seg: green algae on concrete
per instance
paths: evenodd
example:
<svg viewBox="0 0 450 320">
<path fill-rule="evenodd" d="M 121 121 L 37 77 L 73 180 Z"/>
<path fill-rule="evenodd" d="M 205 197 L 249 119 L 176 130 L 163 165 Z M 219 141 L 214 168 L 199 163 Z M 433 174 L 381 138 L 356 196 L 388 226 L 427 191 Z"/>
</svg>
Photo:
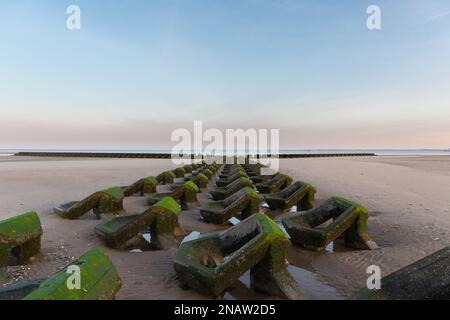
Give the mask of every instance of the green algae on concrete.
<svg viewBox="0 0 450 320">
<path fill-rule="evenodd" d="M 343 235 L 346 247 L 363 250 L 372 250 L 378 248 L 377 244 L 372 240 L 367 231 L 368 210 L 352 201 L 338 197 L 333 197 L 317 207 L 302 213 L 296 213 L 283 219 L 282 222 L 288 233 L 291 237 L 292 242 L 310 250 L 321 251 L 325 249 L 328 244 Z M 324 227 L 319 227 L 324 223 L 332 218 L 332 223 Z"/>
<path fill-rule="evenodd" d="M 156 187 L 158 183 L 157 179 L 153 176 L 150 176 L 139 180 L 131 185 L 123 189 L 124 194 L 126 197 L 131 196 L 137 193 L 139 193 L 142 197 L 146 194 L 155 193 L 156 191 Z"/>
<path fill-rule="evenodd" d="M 380 283 L 381 289 L 373 289 L 363 288 L 351 297 L 352 299 L 361 300 L 450 300 L 450 245 L 426 257 L 382 278 Z"/>
<path fill-rule="evenodd" d="M 175 174 L 171 171 L 166 171 L 164 172 L 159 174 L 156 178 L 159 183 L 166 184 L 172 183 L 174 182 Z"/>
<path fill-rule="evenodd" d="M 244 169 L 240 168 L 240 169 L 231 170 L 224 172 L 223 170 L 219 175 L 219 179 L 224 180 L 228 179 L 228 178 L 237 174 L 240 173 L 240 176 L 247 176 L 247 175 Z"/>
<path fill-rule="evenodd" d="M 184 168 L 185 167 L 181 167 L 177 168 L 172 171 L 174 174 L 176 178 L 181 178 L 185 176 L 186 172 Z"/>
<path fill-rule="evenodd" d="M 204 169 L 203 171 L 202 169 L 202 173 L 206 176 L 207 176 L 209 180 L 214 176 L 212 175 L 214 175 L 212 171 L 208 169 Z"/>
<path fill-rule="evenodd" d="M 224 178 L 220 178 L 219 176 L 219 180 L 216 181 L 216 186 L 221 187 L 222 187 L 226 186 L 235 181 L 241 178 L 248 178 L 247 174 L 245 172 L 241 171 L 238 171 Z"/>
<path fill-rule="evenodd" d="M 297 207 L 297 211 L 302 211 L 311 209 L 313 207 L 315 198 L 316 190 L 313 185 L 299 181 L 296 182 L 277 193 L 265 195 L 264 197 L 271 210 L 284 210 L 292 208 L 295 204 Z"/>
<path fill-rule="evenodd" d="M 202 173 L 200 173 L 191 179 L 199 188 L 207 188 L 209 181 L 208 177 Z"/>
<path fill-rule="evenodd" d="M 40 220 L 36 212 L 30 212 L 1 221 L 0 222 L 0 275 L 5 272 L 8 265 L 8 257 L 12 255 L 16 264 L 19 265 L 27 263 L 29 259 L 39 253 L 41 248 L 41 237 L 43 233 Z"/>
<path fill-rule="evenodd" d="M 95 229 L 96 235 L 105 242 L 107 246 L 120 249 L 126 247 L 128 241 L 150 228 L 151 240 L 150 246 L 156 249 L 166 249 L 178 246 L 178 241 L 175 236 L 181 229 L 178 222 L 178 216 L 181 210 L 177 202 L 172 197 L 165 197 L 160 201 L 143 213 L 113 218 L 96 226 Z"/>
<path fill-rule="evenodd" d="M 193 190 L 197 193 L 200 191 L 199 187 L 192 181 L 187 181 L 184 185 L 185 187 Z"/>
<path fill-rule="evenodd" d="M 91 210 L 92 210 L 99 220 L 101 216 L 99 215 L 108 213 L 119 214 L 123 211 L 123 200 L 125 196 L 124 191 L 119 187 L 113 187 L 95 193 L 80 201 L 73 201 L 61 204 L 61 205 L 54 207 L 54 212 L 66 219 L 77 219 Z"/>
<path fill-rule="evenodd" d="M 213 188 L 210 192 L 211 195 L 213 200 L 223 200 L 228 197 L 237 192 L 245 187 L 248 187 L 253 188 L 253 185 L 251 181 L 247 178 L 242 177 L 234 181 L 228 185 L 223 187 L 217 187 Z"/>
<path fill-rule="evenodd" d="M 223 200 L 207 202 L 202 205 L 200 212 L 204 221 L 208 223 L 220 224 L 224 224 L 232 217 L 240 215 L 241 219 L 245 219 L 253 214 L 258 212 L 261 202 L 261 198 L 252 188 L 246 187 Z"/>
<path fill-rule="evenodd" d="M 25 297 L 24 300 L 110 300 L 114 299 L 122 284 L 121 280 L 117 273 L 116 269 L 106 253 L 101 248 L 95 248 L 87 252 L 76 261 L 62 271 L 59 272 L 43 283 L 34 291 Z M 80 288 L 70 287 L 68 284 L 73 273 L 73 265 L 80 270 Z"/>
<path fill-rule="evenodd" d="M 181 209 L 177 202 L 171 197 L 165 197 L 154 205 L 154 207 L 161 208 L 168 210 L 172 212 L 177 215 L 181 212 Z"/>
<path fill-rule="evenodd" d="M 147 202 L 149 205 L 153 205 L 161 200 L 166 197 L 170 197 L 180 202 L 182 210 L 186 210 L 189 209 L 189 203 L 197 202 L 197 190 L 190 185 L 182 184 L 184 185 L 179 185 L 174 189 L 170 192 L 164 193 L 156 193 L 152 194 L 148 197 Z"/>
<path fill-rule="evenodd" d="M 181 283 L 186 287 L 192 288 L 202 294 L 215 297 L 222 295 L 229 288 L 246 272 L 250 270 L 251 287 L 255 290 L 274 296 L 291 299 L 297 299 L 302 298 L 302 291 L 287 270 L 286 254 L 290 246 L 290 242 L 281 230 L 270 218 L 263 214 L 257 213 L 235 226 L 220 233 L 208 234 L 194 240 L 182 243 L 175 259 L 174 266 Z"/>
<path fill-rule="evenodd" d="M 267 194 L 274 193 L 278 192 L 281 189 L 283 189 L 290 185 L 293 181 L 291 177 L 287 175 L 282 174 L 278 174 L 269 180 L 259 183 L 256 184 L 256 187 L 259 192 Z"/>
</svg>

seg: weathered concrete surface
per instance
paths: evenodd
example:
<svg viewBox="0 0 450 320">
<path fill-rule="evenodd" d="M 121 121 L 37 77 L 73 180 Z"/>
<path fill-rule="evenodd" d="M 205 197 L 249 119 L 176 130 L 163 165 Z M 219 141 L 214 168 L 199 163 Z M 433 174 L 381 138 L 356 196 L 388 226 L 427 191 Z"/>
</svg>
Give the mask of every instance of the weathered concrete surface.
<svg viewBox="0 0 450 320">
<path fill-rule="evenodd" d="M 172 183 L 174 182 L 175 174 L 171 171 L 167 171 L 160 173 L 156 178 L 159 183 L 163 184 L 167 184 Z"/>
<path fill-rule="evenodd" d="M 265 195 L 264 197 L 267 203 L 272 210 L 286 210 L 292 208 L 295 204 L 297 207 L 297 211 L 302 211 L 311 209 L 313 207 L 315 198 L 316 190 L 313 185 L 303 182 L 298 181 L 296 182 L 277 193 Z"/>
<path fill-rule="evenodd" d="M 98 220 L 100 219 L 100 215 L 106 213 L 119 214 L 123 212 L 123 200 L 125 196 L 121 187 L 113 187 L 95 193 L 80 201 L 73 201 L 62 204 L 54 208 L 54 212 L 66 219 L 77 219 L 91 210 L 96 214 Z"/>
<path fill-rule="evenodd" d="M 291 244 L 279 227 L 266 215 L 258 213 L 229 229 L 220 233 L 204 235 L 197 239 L 186 242 L 181 245 L 175 260 L 174 267 L 183 286 L 192 288 L 205 295 L 218 296 L 222 294 L 234 284 L 247 270 L 251 270 L 251 287 L 255 290 L 268 294 L 290 299 L 302 299 L 302 291 L 287 270 L 286 253 Z"/>
<path fill-rule="evenodd" d="M 242 189 L 246 187 L 254 188 L 252 183 L 248 178 L 244 178 L 242 177 L 223 187 L 217 187 L 213 188 L 210 192 L 211 195 L 213 200 L 223 200 L 228 197 L 232 195 Z"/>
<path fill-rule="evenodd" d="M 268 194 L 277 192 L 281 189 L 283 189 L 290 185 L 293 181 L 292 178 L 287 175 L 282 174 L 278 174 L 269 180 L 258 183 L 256 185 L 257 190 L 261 193 L 263 193 Z"/>
<path fill-rule="evenodd" d="M 137 193 L 139 193 L 140 196 L 144 196 L 146 194 L 156 193 L 156 187 L 158 184 L 156 177 L 150 176 L 145 178 L 141 179 L 129 186 L 124 188 L 123 190 L 125 197 L 131 196 Z"/>
<path fill-rule="evenodd" d="M 257 193 L 251 188 L 246 187 L 235 193 L 224 200 L 207 202 L 202 205 L 200 212 L 205 222 L 219 224 L 224 224 L 232 217 L 240 214 L 241 220 L 245 219 L 253 214 L 258 212 L 261 204 L 261 199 Z"/>
<path fill-rule="evenodd" d="M 365 250 L 370 250 L 378 248 L 377 244 L 373 241 L 367 232 L 367 225 L 368 213 L 365 208 L 349 200 L 337 197 L 335 197 L 326 201 L 320 206 L 303 213 L 297 213 L 283 219 L 282 223 L 291 237 L 292 242 L 305 248 L 318 251 L 323 251 L 328 244 L 343 235 L 346 246 L 356 249 Z M 329 220 L 333 221 L 325 227 L 318 227 Z"/>
<path fill-rule="evenodd" d="M 450 246 L 445 248 L 403 268 L 381 279 L 381 290 L 370 290 L 365 288 L 355 294 L 352 299 L 396 300 L 446 300 L 450 299 Z"/>
<path fill-rule="evenodd" d="M 29 259 L 39 253 L 41 248 L 41 237 L 43 232 L 40 220 L 38 216 L 35 212 L 30 212 L 1 221 L 0 222 L 0 276 L 2 278 L 8 264 L 8 257 L 12 256 L 14 259 L 15 265 L 19 265 L 27 263 Z"/>
<path fill-rule="evenodd" d="M 151 240 L 150 244 L 153 249 L 167 249 L 179 246 L 176 238 L 176 234 L 180 233 L 181 229 L 178 222 L 178 216 L 181 211 L 180 207 L 172 197 L 165 197 L 153 206 L 141 214 L 136 214 L 113 218 L 96 226 L 95 229 L 97 236 L 103 240 L 107 246 L 114 248 L 121 249 L 125 248 L 128 241 L 144 232 L 146 230 L 150 228 Z"/>
<path fill-rule="evenodd" d="M 166 193 L 154 193 L 148 197 L 147 202 L 149 205 L 153 205 L 160 201 L 166 197 L 170 197 L 180 202 L 181 208 L 185 210 L 189 209 L 189 203 L 197 203 L 197 193 L 199 189 L 195 183 L 191 181 L 189 181 L 176 187 L 170 192 Z"/>
<path fill-rule="evenodd" d="M 122 286 L 121 280 L 117 273 L 116 269 L 106 253 L 101 248 L 94 248 L 83 255 L 75 262 L 71 265 L 78 267 L 80 272 L 80 288 L 69 288 L 67 284 L 73 272 L 67 270 L 70 266 L 59 272 L 43 283 L 35 290 L 25 297 L 24 300 L 110 300 L 114 299 L 116 294 Z"/>
</svg>

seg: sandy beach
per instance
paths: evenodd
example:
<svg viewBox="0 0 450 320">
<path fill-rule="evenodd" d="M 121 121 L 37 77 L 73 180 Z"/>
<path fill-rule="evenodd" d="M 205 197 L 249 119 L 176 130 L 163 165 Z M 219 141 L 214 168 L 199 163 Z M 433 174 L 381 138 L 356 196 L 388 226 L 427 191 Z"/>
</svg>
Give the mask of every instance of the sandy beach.
<svg viewBox="0 0 450 320">
<path fill-rule="evenodd" d="M 357 251 L 348 249 L 335 242 L 325 253 L 316 253 L 293 247 L 289 253 L 290 270 L 306 293 L 306 299 L 346 299 L 357 289 L 365 286 L 367 277 L 366 268 L 374 264 L 381 268 L 382 275 L 386 275 L 450 244 L 450 157 L 441 156 L 411 157 L 323 158 L 282 160 L 280 171 L 291 175 L 294 179 L 311 183 L 317 187 L 317 204 L 334 195 L 340 195 L 358 202 L 370 211 L 368 230 L 381 249 L 373 251 Z M 107 187 L 128 185 L 145 176 L 154 175 L 176 166 L 169 160 L 135 159 L 116 159 L 42 158 L 8 156 L 0 158 L 0 220 L 29 211 L 37 211 L 41 219 L 44 231 L 42 242 L 42 255 L 31 264 L 24 267 L 13 267 L 8 269 L 9 280 L 6 284 L 28 279 L 39 279 L 48 277 L 93 246 L 104 246 L 94 233 L 94 227 L 100 222 L 91 214 L 79 220 L 71 221 L 62 219 L 53 213 L 53 206 L 67 201 L 80 199 L 96 191 Z M 193 291 L 180 289 L 173 267 L 172 260 L 176 251 L 147 251 L 136 253 L 106 249 L 123 280 L 123 286 L 116 299 L 200 299 L 204 298 Z M 180 217 L 180 224 L 188 232 L 196 230 L 205 233 L 227 228 L 202 223 L 197 207 L 183 212 Z M 249 290 L 247 273 L 236 286 L 225 295 L 224 299 L 268 298 Z M 125 209 L 129 212 L 141 212 L 146 208 L 144 197 L 130 197 L 125 200 Z M 206 193 L 199 196 L 201 202 L 210 199 Z M 166 186 L 158 186 L 158 192 L 168 190 Z M 274 216 L 275 221 L 280 221 L 281 216 Z"/>
</svg>

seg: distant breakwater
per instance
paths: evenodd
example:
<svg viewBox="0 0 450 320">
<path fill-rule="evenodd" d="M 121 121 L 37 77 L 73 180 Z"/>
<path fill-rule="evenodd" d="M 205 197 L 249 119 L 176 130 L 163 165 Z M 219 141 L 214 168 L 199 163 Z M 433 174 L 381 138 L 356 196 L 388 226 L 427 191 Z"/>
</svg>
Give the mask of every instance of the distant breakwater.
<svg viewBox="0 0 450 320">
<path fill-rule="evenodd" d="M 171 159 L 173 155 L 170 153 L 120 153 L 98 152 L 19 152 L 14 155 L 19 156 L 46 157 L 64 157 L 87 158 L 131 158 L 154 159 Z M 327 153 L 305 154 L 300 153 L 296 154 L 280 154 L 272 157 L 281 159 L 304 158 L 314 158 L 337 157 L 365 157 L 376 156 L 376 153 Z M 201 156 L 199 155 L 191 155 L 191 159 L 198 158 Z M 260 158 L 267 157 L 265 154 L 263 157 L 258 155 L 255 157 Z M 177 159 L 177 154 L 173 156 Z"/>
</svg>

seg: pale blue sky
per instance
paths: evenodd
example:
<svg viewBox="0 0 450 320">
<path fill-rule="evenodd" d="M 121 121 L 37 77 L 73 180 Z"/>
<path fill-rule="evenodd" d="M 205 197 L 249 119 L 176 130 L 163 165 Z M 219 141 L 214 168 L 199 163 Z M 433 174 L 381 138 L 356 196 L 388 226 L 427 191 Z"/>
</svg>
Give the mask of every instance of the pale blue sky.
<svg viewBox="0 0 450 320">
<path fill-rule="evenodd" d="M 170 132 L 177 127 L 192 128 L 193 120 L 203 120 L 206 127 L 231 128 L 280 128 L 282 148 L 375 147 L 450 147 L 450 2 L 445 0 L 398 0 L 394 1 L 336 0 L 145 0 L 124 1 L 0 0 L 0 148 L 29 147 L 110 147 L 133 148 L 170 147 Z M 382 31 L 369 31 L 366 27 L 366 8 L 372 4 L 380 5 L 382 12 Z M 80 5 L 82 12 L 82 29 L 69 32 L 66 27 L 66 8 L 71 4 Z"/>
</svg>

